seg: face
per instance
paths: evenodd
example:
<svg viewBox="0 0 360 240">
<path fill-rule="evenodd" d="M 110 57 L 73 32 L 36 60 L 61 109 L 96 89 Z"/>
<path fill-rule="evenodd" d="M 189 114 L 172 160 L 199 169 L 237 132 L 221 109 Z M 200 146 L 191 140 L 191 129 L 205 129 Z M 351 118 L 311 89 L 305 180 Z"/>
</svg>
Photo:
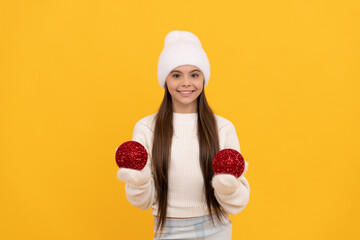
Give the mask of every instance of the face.
<svg viewBox="0 0 360 240">
<path fill-rule="evenodd" d="M 173 107 L 173 112 L 186 113 L 192 113 L 197 112 L 197 99 L 203 89 L 204 77 L 200 69 L 192 65 L 182 65 L 172 70 L 169 74 L 166 79 L 166 83 L 169 91 L 172 97 Z"/>
</svg>

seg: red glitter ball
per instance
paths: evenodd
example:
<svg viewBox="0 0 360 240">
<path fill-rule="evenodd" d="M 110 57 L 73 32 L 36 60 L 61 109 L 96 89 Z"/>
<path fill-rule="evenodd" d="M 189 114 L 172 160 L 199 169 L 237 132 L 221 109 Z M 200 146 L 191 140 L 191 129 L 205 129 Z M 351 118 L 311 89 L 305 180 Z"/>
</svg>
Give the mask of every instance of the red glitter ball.
<svg viewBox="0 0 360 240">
<path fill-rule="evenodd" d="M 117 165 L 121 168 L 127 168 L 139 170 L 142 170 L 145 166 L 147 162 L 148 155 L 146 150 L 144 146 L 140 143 L 135 141 L 127 141 L 120 145 L 116 151 L 115 157 Z"/>
<path fill-rule="evenodd" d="M 214 173 L 217 174 L 231 174 L 235 176 L 237 178 L 243 173 L 245 165 L 245 162 L 242 156 L 237 150 L 231 149 L 224 149 L 220 151 L 214 156 L 213 163 L 212 162 Z"/>
</svg>

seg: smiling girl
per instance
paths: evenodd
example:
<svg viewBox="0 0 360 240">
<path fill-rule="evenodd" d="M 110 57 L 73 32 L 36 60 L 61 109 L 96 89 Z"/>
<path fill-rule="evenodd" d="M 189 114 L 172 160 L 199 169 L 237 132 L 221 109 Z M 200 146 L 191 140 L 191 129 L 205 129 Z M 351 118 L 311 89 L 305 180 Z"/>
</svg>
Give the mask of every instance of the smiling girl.
<svg viewBox="0 0 360 240">
<path fill-rule="evenodd" d="M 158 78 L 160 85 L 164 90 L 164 97 L 157 113 L 142 118 L 135 125 L 132 140 L 141 143 L 145 148 L 148 154 L 148 160 L 144 169 L 140 170 L 125 168 L 120 168 L 117 173 L 119 179 L 126 182 L 125 188 L 127 198 L 132 205 L 142 209 L 151 209 L 154 216 L 154 239 L 219 239 L 224 240 L 231 239 L 232 233 L 232 224 L 227 214 L 235 215 L 242 211 L 249 202 L 250 189 L 249 184 L 244 175 L 249 165 L 245 160 L 245 169 L 239 177 L 227 173 L 215 174 L 211 164 L 216 154 L 223 149 L 234 149 L 240 153 L 240 147 L 235 128 L 232 122 L 213 113 L 206 99 L 204 88 L 208 85 L 210 74 L 210 65 L 199 39 L 191 32 L 174 30 L 168 33 L 165 39 L 165 44 L 158 61 Z"/>
</svg>

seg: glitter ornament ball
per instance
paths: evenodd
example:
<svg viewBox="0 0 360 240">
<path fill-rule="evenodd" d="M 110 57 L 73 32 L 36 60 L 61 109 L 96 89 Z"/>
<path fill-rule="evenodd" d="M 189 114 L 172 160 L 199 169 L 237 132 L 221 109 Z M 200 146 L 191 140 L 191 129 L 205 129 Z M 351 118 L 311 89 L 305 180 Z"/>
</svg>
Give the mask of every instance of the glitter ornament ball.
<svg viewBox="0 0 360 240">
<path fill-rule="evenodd" d="M 231 149 L 223 149 L 216 154 L 213 160 L 213 169 L 215 174 L 229 174 L 234 175 L 237 179 L 243 173 L 245 166 L 245 162 L 242 156 L 237 150 Z"/>
<path fill-rule="evenodd" d="M 117 165 L 121 168 L 127 168 L 139 170 L 142 170 L 145 166 L 147 162 L 148 155 L 146 150 L 144 146 L 140 143 L 135 141 L 127 141 L 120 145 L 116 151 L 115 157 Z"/>
</svg>

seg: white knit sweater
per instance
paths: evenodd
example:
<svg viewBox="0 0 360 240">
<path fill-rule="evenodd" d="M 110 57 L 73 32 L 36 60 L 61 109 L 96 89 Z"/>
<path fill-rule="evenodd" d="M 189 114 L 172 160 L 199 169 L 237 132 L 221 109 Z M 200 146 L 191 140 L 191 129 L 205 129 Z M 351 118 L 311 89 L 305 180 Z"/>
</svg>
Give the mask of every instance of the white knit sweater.
<svg viewBox="0 0 360 240">
<path fill-rule="evenodd" d="M 197 136 L 197 113 L 177 113 L 173 112 L 173 117 L 174 135 L 171 150 L 171 157 L 168 178 L 168 200 L 167 217 L 174 217 L 183 218 L 200 216 L 208 214 L 204 190 L 204 183 L 199 161 L 199 146 Z M 146 148 L 148 155 L 148 162 L 144 169 L 140 171 L 131 169 L 120 168 L 117 173 L 117 177 L 121 180 L 126 182 L 125 190 L 127 198 L 132 205 L 141 209 L 148 209 L 152 207 L 152 214 L 158 216 L 157 211 L 156 192 L 150 166 L 153 133 L 155 124 L 154 119 L 156 112 L 139 120 L 135 125 L 133 133 L 132 140 L 140 143 Z M 249 201 L 250 188 L 247 179 L 243 176 L 249 166 L 246 160 L 244 174 L 237 178 L 229 174 L 221 174 L 215 175 L 211 182 L 215 190 L 215 196 L 223 209 L 228 213 L 234 215 L 243 210 Z M 234 149 L 240 152 L 240 147 L 235 128 L 233 124 L 228 120 L 215 114 L 218 127 L 220 150 L 228 148 Z"/>
</svg>

